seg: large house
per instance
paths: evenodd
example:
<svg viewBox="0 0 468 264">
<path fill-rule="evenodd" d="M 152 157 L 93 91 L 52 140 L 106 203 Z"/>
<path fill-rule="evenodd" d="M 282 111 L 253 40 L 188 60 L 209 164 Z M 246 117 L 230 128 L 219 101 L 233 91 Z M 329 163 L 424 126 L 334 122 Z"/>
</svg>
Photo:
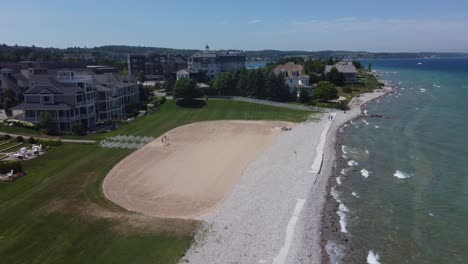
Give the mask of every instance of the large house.
<svg viewBox="0 0 468 264">
<path fill-rule="evenodd" d="M 246 68 L 246 63 L 245 56 L 242 52 L 238 51 L 210 51 L 208 44 L 203 51 L 195 54 L 188 58 L 188 69 L 195 71 L 203 71 L 211 79 L 215 78 L 222 72 L 228 71 L 232 71 L 239 68 Z"/>
<path fill-rule="evenodd" d="M 358 72 L 356 68 L 351 61 L 341 61 L 334 65 L 327 65 L 325 69 L 325 73 L 328 74 L 333 68 L 337 68 L 338 72 L 343 73 L 343 74 L 345 78 L 345 82 L 349 84 L 355 84 L 359 82 Z"/>
<path fill-rule="evenodd" d="M 29 122 L 36 123 L 40 123 L 42 113 L 48 112 L 50 120 L 57 132 L 70 132 L 74 123 L 80 123 L 85 127 L 91 129 L 95 127 L 97 122 L 112 119 L 124 117 L 126 104 L 139 102 L 139 91 L 135 80 L 128 77 L 124 77 L 112 72 L 100 71 L 98 66 L 93 68 L 77 69 L 72 70 L 68 69 L 53 70 L 28 68 L 21 71 L 22 75 L 25 76 L 28 82 L 28 88 L 23 94 L 24 102 L 12 108 L 12 110 L 19 110 L 23 112 L 21 119 Z"/>
<path fill-rule="evenodd" d="M 287 64 L 275 66 L 274 73 L 277 75 L 281 75 L 284 77 L 286 85 L 290 88 L 291 92 L 297 91 L 298 96 L 302 90 L 308 91 L 309 95 L 312 95 L 313 86 L 310 85 L 309 82 L 310 77 L 304 73 L 304 66 L 291 62 L 285 63 Z"/>
</svg>

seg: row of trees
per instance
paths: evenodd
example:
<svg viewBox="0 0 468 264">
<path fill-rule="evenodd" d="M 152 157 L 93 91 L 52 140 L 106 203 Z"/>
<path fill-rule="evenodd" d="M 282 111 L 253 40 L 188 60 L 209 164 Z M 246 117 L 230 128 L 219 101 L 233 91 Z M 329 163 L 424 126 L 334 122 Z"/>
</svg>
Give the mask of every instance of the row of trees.
<svg viewBox="0 0 468 264">
<path fill-rule="evenodd" d="M 282 102 L 291 100 L 292 96 L 289 88 L 286 84 L 284 78 L 280 75 L 276 76 L 273 72 L 269 72 L 261 69 L 253 70 L 240 69 L 233 72 L 225 72 L 219 75 L 213 82 L 212 87 L 217 95 L 232 96 L 239 96 L 256 98 Z"/>
</svg>

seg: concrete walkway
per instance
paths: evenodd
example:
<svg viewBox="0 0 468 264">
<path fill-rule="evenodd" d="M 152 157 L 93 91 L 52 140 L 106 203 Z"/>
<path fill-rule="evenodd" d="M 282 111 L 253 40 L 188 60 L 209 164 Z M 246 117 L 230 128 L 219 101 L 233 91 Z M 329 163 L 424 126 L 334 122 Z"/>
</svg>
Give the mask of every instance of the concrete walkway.
<svg viewBox="0 0 468 264">
<path fill-rule="evenodd" d="M 331 112 L 336 111 L 336 109 L 332 109 L 326 108 L 316 107 L 301 105 L 284 103 L 258 99 L 245 97 L 235 96 L 207 96 L 208 100 L 229 100 L 246 102 L 273 106 L 284 108 L 299 110 L 314 111 Z M 166 98 L 170 100 L 173 100 L 173 96 L 167 96 Z M 202 99 L 204 98 L 199 98 Z"/>
</svg>

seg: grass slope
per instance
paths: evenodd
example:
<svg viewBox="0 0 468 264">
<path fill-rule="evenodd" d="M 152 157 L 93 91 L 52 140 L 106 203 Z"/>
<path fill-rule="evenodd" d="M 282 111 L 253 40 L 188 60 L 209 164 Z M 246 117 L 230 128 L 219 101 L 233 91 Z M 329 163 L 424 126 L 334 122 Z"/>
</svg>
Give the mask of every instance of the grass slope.
<svg viewBox="0 0 468 264">
<path fill-rule="evenodd" d="M 102 182 L 108 171 L 131 151 L 116 149 L 102 149 L 96 145 L 67 144 L 52 148 L 46 155 L 24 162 L 24 168 L 29 174 L 15 183 L 0 183 L 0 258 L 3 263 L 176 263 L 190 245 L 196 221 L 152 218 L 129 212 L 113 204 L 104 198 L 101 189 Z M 200 109 L 182 109 L 169 100 L 157 113 L 140 119 L 109 134 L 99 134 L 94 137 L 110 136 L 114 134 L 123 134 L 157 136 L 177 126 L 198 121 L 222 119 L 256 119 L 301 121 L 306 119 L 310 112 L 278 108 L 231 101 L 209 101 L 205 107 Z"/>
</svg>

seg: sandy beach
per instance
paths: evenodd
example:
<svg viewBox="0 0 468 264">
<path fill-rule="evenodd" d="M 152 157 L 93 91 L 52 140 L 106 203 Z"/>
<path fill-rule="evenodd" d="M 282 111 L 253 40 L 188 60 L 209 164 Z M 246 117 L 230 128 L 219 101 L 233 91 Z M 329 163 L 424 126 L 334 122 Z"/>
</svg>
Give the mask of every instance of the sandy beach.
<svg viewBox="0 0 468 264">
<path fill-rule="evenodd" d="M 290 132 L 279 135 L 274 142 L 258 159 L 251 163 L 243 173 L 233 191 L 218 210 L 201 218 L 205 224 L 197 233 L 195 242 L 180 263 L 325 263 L 329 261 L 323 247 L 322 238 L 322 212 L 327 200 L 328 191 L 327 186 L 336 163 L 335 150 L 336 137 L 342 125 L 362 114 L 360 106 L 391 91 L 387 88 L 372 93 L 364 94 L 352 100 L 349 112 L 338 111 L 323 114 L 318 122 L 308 122 L 298 125 Z M 317 162 L 317 155 L 321 155 L 319 174 L 314 169 Z M 333 120 L 329 120 L 330 114 L 334 116 Z"/>
<path fill-rule="evenodd" d="M 198 219 L 202 223 L 195 236 L 195 240 L 180 263 L 328 263 L 329 259 L 326 253 L 323 232 L 335 232 L 324 221 L 336 221 L 335 205 L 330 198 L 330 184 L 336 163 L 336 140 L 342 126 L 347 122 L 362 115 L 361 107 L 370 101 L 388 93 L 392 90 L 387 87 L 372 93 L 364 94 L 352 100 L 348 111 L 332 111 L 322 114 L 318 120 L 295 124 L 283 122 L 253 121 L 215 121 L 190 124 L 172 130 L 165 134 L 170 140 L 167 146 L 159 138 L 130 155 L 113 168 L 104 180 L 103 191 L 107 198 L 126 209 L 152 216 L 171 218 Z M 282 126 L 292 127 L 291 131 L 280 132 Z M 322 216 L 327 213 L 329 218 Z"/>
<path fill-rule="evenodd" d="M 168 137 L 168 144 L 164 144 L 160 137 L 130 155 L 117 164 L 106 177 L 103 184 L 103 191 L 106 197 L 115 203 L 129 210 L 152 216 L 195 219 L 211 211 L 228 196 L 244 170 L 251 161 L 256 159 L 271 143 L 280 132 L 280 127 L 290 127 L 294 125 L 286 122 L 254 121 L 211 121 L 191 124 L 179 127 L 168 132 L 164 136 Z"/>
</svg>

